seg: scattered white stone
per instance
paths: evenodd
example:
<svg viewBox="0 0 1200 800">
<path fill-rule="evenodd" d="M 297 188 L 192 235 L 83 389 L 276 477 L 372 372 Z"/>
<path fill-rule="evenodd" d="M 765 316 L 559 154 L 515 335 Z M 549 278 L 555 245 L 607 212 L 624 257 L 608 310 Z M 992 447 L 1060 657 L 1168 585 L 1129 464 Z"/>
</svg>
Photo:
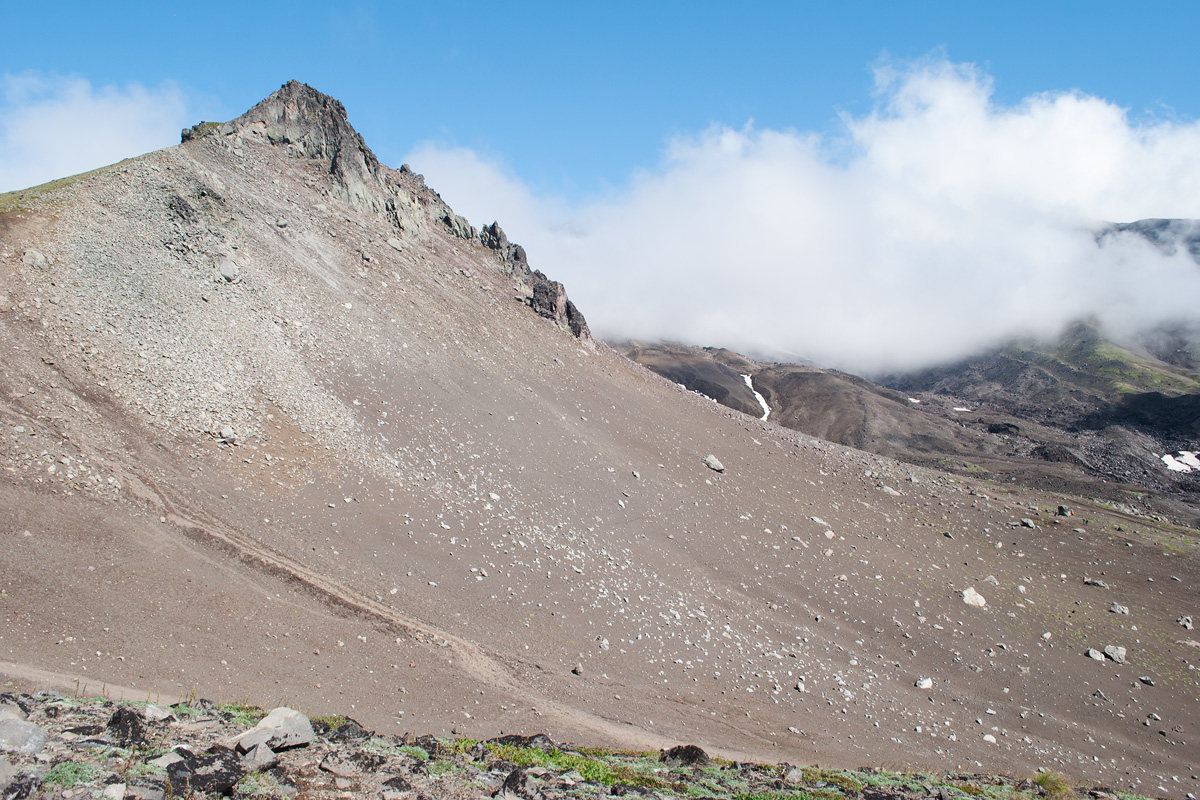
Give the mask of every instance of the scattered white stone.
<svg viewBox="0 0 1200 800">
<path fill-rule="evenodd" d="M 1093 648 L 1089 648 L 1086 652 L 1087 657 L 1094 660 L 1099 661 L 1104 661 L 1105 657 L 1103 653 Z"/>
<path fill-rule="evenodd" d="M 238 278 L 240 270 L 237 264 L 227 257 L 223 257 L 219 259 L 217 266 L 218 271 L 222 278 L 228 282 L 233 282 Z"/>
<path fill-rule="evenodd" d="M 969 587 L 962 592 L 963 602 L 969 606 L 981 608 L 987 604 L 985 598 L 976 591 L 974 587 Z"/>
<path fill-rule="evenodd" d="M 22 261 L 24 265 L 37 270 L 45 270 L 48 265 L 48 260 L 45 255 L 35 249 L 30 249 L 23 252 Z"/>
<path fill-rule="evenodd" d="M 928 677 L 922 677 L 917 680 L 915 684 L 916 688 L 922 689 L 924 690 L 931 689 L 933 685 L 932 679 Z"/>
<path fill-rule="evenodd" d="M 183 760 L 183 758 L 177 751 L 171 751 L 147 763 L 165 770 L 171 764 Z"/>
<path fill-rule="evenodd" d="M 153 704 L 149 704 L 142 709 L 143 715 L 148 722 L 162 722 L 175 717 L 171 712 Z"/>
<path fill-rule="evenodd" d="M 711 469 L 719 473 L 724 473 L 725 468 L 721 462 L 712 454 L 708 454 L 703 458 L 703 463 Z"/>
<path fill-rule="evenodd" d="M 1126 661 L 1126 648 L 1112 645 L 1109 645 L 1104 648 L 1104 654 L 1110 658 L 1115 662 L 1119 664 L 1124 664 Z"/>
</svg>

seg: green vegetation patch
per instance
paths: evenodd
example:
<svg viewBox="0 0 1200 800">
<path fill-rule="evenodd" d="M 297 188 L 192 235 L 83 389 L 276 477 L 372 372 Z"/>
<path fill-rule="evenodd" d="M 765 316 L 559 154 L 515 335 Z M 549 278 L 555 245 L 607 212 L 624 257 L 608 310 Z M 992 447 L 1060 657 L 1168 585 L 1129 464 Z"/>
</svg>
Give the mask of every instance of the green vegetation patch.
<svg viewBox="0 0 1200 800">
<path fill-rule="evenodd" d="M 239 797 L 275 798 L 284 796 L 279 783 L 270 773 L 252 772 L 244 776 L 235 786 L 235 794 Z"/>
<path fill-rule="evenodd" d="M 328 716 L 316 716 L 310 718 L 310 722 L 315 726 L 322 724 L 328 727 L 329 730 L 336 730 L 346 724 L 349 720 L 345 715 L 330 715 Z"/>
<path fill-rule="evenodd" d="M 424 762 L 428 761 L 430 757 L 428 752 L 419 746 L 413 745 L 404 745 L 396 748 L 397 752 L 407 755 L 419 761 Z"/>
<path fill-rule="evenodd" d="M 642 754 L 628 760 L 611 754 L 597 758 L 580 752 L 567 752 L 556 748 L 547 750 L 489 743 L 487 747 L 494 758 L 523 767 L 537 766 L 562 772 L 574 772 L 581 780 L 595 782 L 605 786 L 611 786 L 618 783 L 655 789 L 665 788 L 669 784 L 653 773 L 653 763 Z"/>
<path fill-rule="evenodd" d="M 35 203 L 47 199 L 51 194 L 80 180 L 93 175 L 108 167 L 104 167 L 91 171 L 53 180 L 30 188 L 3 193 L 0 193 L 0 214 L 18 211 L 28 211 Z"/>
<path fill-rule="evenodd" d="M 49 769 L 42 780 L 45 785 L 58 785 L 66 789 L 77 785 L 94 781 L 103 773 L 101 769 L 93 764 L 76 762 L 60 762 Z"/>
<path fill-rule="evenodd" d="M 233 702 L 220 705 L 216 709 L 231 716 L 234 723 L 251 726 L 255 725 L 266 716 L 267 712 L 258 707 L 244 703 Z"/>
</svg>

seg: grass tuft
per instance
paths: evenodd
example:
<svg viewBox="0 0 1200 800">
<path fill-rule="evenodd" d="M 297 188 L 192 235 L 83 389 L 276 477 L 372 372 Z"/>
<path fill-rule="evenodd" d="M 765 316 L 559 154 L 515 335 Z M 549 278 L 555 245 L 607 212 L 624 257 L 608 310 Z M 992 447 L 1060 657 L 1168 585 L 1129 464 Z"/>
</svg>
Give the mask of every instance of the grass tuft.
<svg viewBox="0 0 1200 800">
<path fill-rule="evenodd" d="M 1032 780 L 1035 784 L 1042 788 L 1052 800 L 1068 800 L 1076 795 L 1066 777 L 1058 773 L 1047 771 L 1042 771 Z"/>
</svg>

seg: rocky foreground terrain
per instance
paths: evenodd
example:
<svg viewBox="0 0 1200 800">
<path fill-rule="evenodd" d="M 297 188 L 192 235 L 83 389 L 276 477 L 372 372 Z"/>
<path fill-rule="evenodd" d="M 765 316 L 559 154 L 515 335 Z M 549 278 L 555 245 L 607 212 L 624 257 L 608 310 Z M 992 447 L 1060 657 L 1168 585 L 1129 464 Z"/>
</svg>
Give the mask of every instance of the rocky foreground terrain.
<svg viewBox="0 0 1200 800">
<path fill-rule="evenodd" d="M 1060 800 L 1082 794 L 1100 800 L 1137 800 L 1138 796 L 1099 787 L 1073 789 L 1063 776 L 1048 771 L 1020 780 L 991 775 L 863 769 L 849 770 L 739 762 L 712 757 L 696 745 L 678 745 L 661 751 L 623 752 L 555 743 L 544 735 L 506 735 L 486 740 L 376 734 L 343 715 L 313 719 L 287 706 L 266 711 L 237 703 L 216 706 L 205 700 L 182 702 L 166 708 L 154 704 L 82 699 L 48 691 L 33 695 L 0 694 L 0 794 L 6 800 L 37 796 L 150 800 L 197 795 L 267 798 L 377 797 L 381 800 L 499 797 L 505 800 L 559 800 L 629 796 L 653 798 L 712 798 L 914 800 L 918 798 L 1016 800 L 1048 797 Z"/>
<path fill-rule="evenodd" d="M 349 715 L 387 740 L 408 730 L 475 740 L 539 733 L 580 746 L 655 752 L 687 742 L 730 761 L 1032 776 L 1045 768 L 1073 783 L 1180 799 L 1196 789 L 1200 743 L 1197 541 L 1195 531 L 1073 495 L 916 466 L 802 434 L 689 393 L 594 340 L 564 291 L 494 224 L 478 228 L 454 213 L 416 173 L 379 165 L 336 100 L 292 82 L 235 121 L 193 127 L 179 146 L 0 199 L 0 675 L 24 692 L 45 689 L 140 700 L 173 695 Z"/>
</svg>

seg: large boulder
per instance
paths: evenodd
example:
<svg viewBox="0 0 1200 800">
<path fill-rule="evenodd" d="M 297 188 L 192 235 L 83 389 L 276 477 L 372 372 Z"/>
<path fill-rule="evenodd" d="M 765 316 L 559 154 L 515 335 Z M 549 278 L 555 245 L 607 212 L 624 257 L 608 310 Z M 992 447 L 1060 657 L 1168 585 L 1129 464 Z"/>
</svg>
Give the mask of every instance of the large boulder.
<svg viewBox="0 0 1200 800">
<path fill-rule="evenodd" d="M 199 755 L 180 750 L 181 760 L 171 763 L 166 769 L 172 795 L 176 797 L 187 797 L 195 793 L 218 795 L 228 795 L 246 773 L 247 769 L 233 750 L 217 746 L 206 753 Z"/>
<path fill-rule="evenodd" d="M 48 738 L 46 731 L 36 724 L 24 720 L 10 719 L 0 719 L 0 752 L 11 752 L 19 754 L 31 755 L 39 753 L 46 745 Z"/>
<path fill-rule="evenodd" d="M 287 707 L 278 707 L 272 711 L 253 728 L 236 737 L 232 742 L 238 751 L 247 752 L 261 744 L 265 744 L 273 751 L 306 745 L 314 740 L 316 736 L 309 719 L 303 713 Z"/>
</svg>

